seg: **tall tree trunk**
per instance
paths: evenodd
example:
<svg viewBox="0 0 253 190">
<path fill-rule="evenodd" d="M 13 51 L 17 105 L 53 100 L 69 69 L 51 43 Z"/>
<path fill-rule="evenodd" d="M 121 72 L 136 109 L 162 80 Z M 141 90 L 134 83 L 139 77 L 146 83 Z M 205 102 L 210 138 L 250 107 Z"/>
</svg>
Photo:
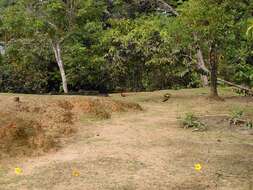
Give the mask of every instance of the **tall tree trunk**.
<svg viewBox="0 0 253 190">
<path fill-rule="evenodd" d="M 199 68 L 206 68 L 204 69 L 208 70 L 205 65 L 204 58 L 203 59 L 203 54 L 200 48 L 197 48 L 197 63 Z M 208 76 L 205 74 L 201 74 L 201 78 L 203 87 L 207 87 L 209 85 Z"/>
<path fill-rule="evenodd" d="M 52 47 L 54 51 L 55 57 L 56 60 L 59 68 L 62 80 L 62 82 L 64 93 L 68 93 L 67 79 L 66 76 L 63 63 L 61 53 L 60 43 L 58 42 L 52 42 Z"/>
<path fill-rule="evenodd" d="M 209 84 L 208 78 L 207 73 L 208 75 L 208 70 L 205 65 L 204 57 L 203 56 L 203 52 L 201 50 L 199 43 L 198 44 L 199 40 L 196 32 L 193 32 L 193 35 L 194 39 L 197 52 L 197 65 L 199 69 L 206 70 L 205 72 L 206 72 L 205 74 L 201 74 L 202 85 L 203 87 L 207 87 Z"/>
<path fill-rule="evenodd" d="M 212 44 L 210 47 L 209 57 L 210 67 L 211 71 L 210 69 L 210 96 L 213 98 L 218 98 L 219 96 L 218 97 L 217 82 L 217 76 L 218 66 L 218 62 L 217 53 L 215 45 Z"/>
</svg>

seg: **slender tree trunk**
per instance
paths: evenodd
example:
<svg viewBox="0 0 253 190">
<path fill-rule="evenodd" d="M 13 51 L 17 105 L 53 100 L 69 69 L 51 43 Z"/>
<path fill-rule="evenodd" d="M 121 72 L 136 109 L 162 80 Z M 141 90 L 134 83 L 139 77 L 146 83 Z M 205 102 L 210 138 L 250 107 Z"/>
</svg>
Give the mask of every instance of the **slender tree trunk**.
<svg viewBox="0 0 253 190">
<path fill-rule="evenodd" d="M 193 35 L 194 39 L 197 52 L 197 64 L 199 69 L 207 70 L 208 72 L 208 70 L 205 65 L 204 56 L 203 58 L 203 53 L 200 48 L 198 41 L 199 41 L 198 38 L 197 33 L 195 32 L 193 32 Z M 207 87 L 209 85 L 208 76 L 204 74 L 201 74 L 202 85 L 203 87 Z"/>
<path fill-rule="evenodd" d="M 58 42 L 52 42 L 52 47 L 54 51 L 55 57 L 56 60 L 59 68 L 62 80 L 62 82 L 64 93 L 68 93 L 67 80 L 65 72 L 63 63 L 61 53 L 60 43 Z"/>
<path fill-rule="evenodd" d="M 197 48 L 197 63 L 199 68 L 206 68 L 204 69 L 208 70 L 205 65 L 204 58 L 203 59 L 203 54 L 200 48 Z M 204 74 L 201 74 L 201 78 L 203 87 L 207 87 L 209 85 L 208 76 Z"/>
<path fill-rule="evenodd" d="M 218 97 L 217 82 L 217 76 L 218 66 L 218 62 L 217 53 L 214 45 L 211 45 L 209 55 L 210 69 L 211 67 L 210 74 L 210 97 L 213 98 L 218 98 L 219 96 Z"/>
</svg>

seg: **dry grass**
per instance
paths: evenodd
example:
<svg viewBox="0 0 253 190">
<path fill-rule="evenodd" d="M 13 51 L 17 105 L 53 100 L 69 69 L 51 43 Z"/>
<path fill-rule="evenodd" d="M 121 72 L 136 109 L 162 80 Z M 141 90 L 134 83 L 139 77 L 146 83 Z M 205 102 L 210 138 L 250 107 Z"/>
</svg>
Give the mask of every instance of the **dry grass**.
<svg viewBox="0 0 253 190">
<path fill-rule="evenodd" d="M 28 155 L 32 155 L 36 152 L 37 154 L 42 152 L 46 152 L 55 148 L 55 143 L 56 143 L 52 137 L 46 134 L 44 130 L 39 124 L 32 121 L 20 119 L 13 116 L 8 115 L 4 114 L 0 114 L 1 119 L 0 122 L 0 152 L 1 150 L 0 159 L 4 159 L 7 155 L 14 156 Z"/>
<path fill-rule="evenodd" d="M 221 93 L 226 101 L 220 102 L 208 100 L 208 91 L 204 89 L 189 89 L 191 90 L 163 91 L 148 93 L 129 93 L 125 98 L 118 94 L 113 94 L 112 99 L 102 98 L 91 98 L 71 97 L 44 97 L 45 99 L 38 98 L 42 105 L 35 104 L 40 108 L 36 117 L 41 116 L 41 121 L 45 122 L 46 127 L 51 121 L 56 126 L 65 125 L 58 116 L 66 110 L 72 107 L 73 121 L 79 130 L 64 147 L 55 153 L 25 160 L 16 160 L 15 164 L 7 161 L 8 165 L 3 165 L 3 170 L 0 166 L 0 190 L 26 190 L 30 189 L 43 190 L 49 189 L 56 190 L 83 190 L 87 189 L 96 190 L 230 190 L 251 190 L 253 186 L 253 148 L 252 135 L 249 130 L 245 131 L 238 128 L 228 126 L 227 118 L 232 110 L 238 107 L 243 110 L 249 119 L 253 119 L 252 111 L 253 103 L 253 98 L 235 96 L 230 89 L 222 89 Z M 123 114 L 113 114 L 111 119 L 86 123 L 78 122 L 80 116 L 84 117 L 90 114 L 96 115 L 95 106 L 103 107 L 102 112 L 105 110 L 109 115 L 115 111 L 125 111 L 127 106 L 122 102 L 131 101 L 140 104 L 144 111 L 136 113 L 134 104 L 130 105 L 130 111 Z M 181 128 L 177 118 L 191 111 L 209 126 L 205 132 L 192 132 L 192 130 Z M 21 97 L 21 103 L 26 102 L 27 110 L 32 109 L 30 104 L 33 100 L 34 96 Z M 15 175 L 12 168 L 16 166 L 20 166 L 24 172 L 20 175 Z M 163 95 L 168 92 L 173 95 L 166 103 L 162 103 Z M 197 162 L 202 165 L 202 171 L 195 171 L 194 166 Z M 77 170 L 81 174 L 77 177 L 72 175 L 73 170 Z M 6 104 L 5 100 L 0 95 L 0 104 Z M 25 112 L 16 112 L 21 119 Z M 46 120 L 45 116 L 49 117 L 52 113 L 52 118 Z M 66 101 L 70 103 L 61 102 L 59 107 L 59 101 Z M 47 107 L 46 111 L 43 106 Z"/>
<path fill-rule="evenodd" d="M 130 110 L 142 110 L 137 104 L 125 103 L 118 101 L 114 101 L 108 98 L 100 98 L 72 97 L 31 96 L 27 95 L 20 95 L 20 102 L 15 101 L 17 96 L 3 95 L 0 98 L 0 159 L 10 156 L 24 155 L 29 156 L 36 155 L 40 155 L 45 152 L 57 150 L 60 145 L 60 140 L 64 137 L 74 134 L 77 130 L 77 124 L 81 115 L 85 114 L 86 116 L 91 115 L 96 118 L 101 119 L 107 119 L 111 118 L 111 114 L 115 112 L 120 112 Z"/>
</svg>

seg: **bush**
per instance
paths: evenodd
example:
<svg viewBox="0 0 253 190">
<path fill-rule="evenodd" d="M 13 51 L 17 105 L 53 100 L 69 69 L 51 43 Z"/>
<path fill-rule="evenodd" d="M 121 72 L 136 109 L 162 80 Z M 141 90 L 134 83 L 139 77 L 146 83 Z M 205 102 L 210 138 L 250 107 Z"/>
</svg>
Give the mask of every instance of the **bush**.
<svg viewBox="0 0 253 190">
<path fill-rule="evenodd" d="M 229 122 L 230 125 L 240 126 L 248 129 L 252 129 L 253 127 L 253 122 L 251 120 L 244 117 L 244 111 L 238 108 L 237 108 L 233 110 L 232 111 L 230 115 Z"/>
<path fill-rule="evenodd" d="M 244 114 L 243 110 L 239 109 L 234 109 L 236 110 L 232 110 L 231 114 L 230 112 L 230 117 L 229 122 L 231 126 L 231 124 L 238 125 L 240 123 Z"/>
<path fill-rule="evenodd" d="M 192 131 L 203 131 L 207 129 L 207 126 L 203 123 L 200 121 L 199 120 L 196 116 L 193 116 L 195 115 L 191 113 L 187 113 L 183 118 L 181 121 L 183 126 L 186 129 L 191 128 L 195 129 Z"/>
</svg>

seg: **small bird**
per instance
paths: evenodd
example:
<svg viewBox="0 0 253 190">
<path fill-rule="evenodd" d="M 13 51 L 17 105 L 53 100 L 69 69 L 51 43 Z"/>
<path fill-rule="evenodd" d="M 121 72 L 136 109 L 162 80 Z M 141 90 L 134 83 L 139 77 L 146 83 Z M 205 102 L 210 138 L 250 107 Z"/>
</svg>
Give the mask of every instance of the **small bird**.
<svg viewBox="0 0 253 190">
<path fill-rule="evenodd" d="M 14 97 L 13 101 L 14 99 L 14 102 L 20 102 L 20 98 L 18 97 Z"/>
<path fill-rule="evenodd" d="M 122 91 L 121 93 L 121 97 L 126 97 L 126 93 L 125 95 Z"/>
<path fill-rule="evenodd" d="M 170 93 L 166 93 L 164 96 L 163 101 L 161 102 L 165 102 L 169 100 L 171 96 L 171 94 Z"/>
</svg>

